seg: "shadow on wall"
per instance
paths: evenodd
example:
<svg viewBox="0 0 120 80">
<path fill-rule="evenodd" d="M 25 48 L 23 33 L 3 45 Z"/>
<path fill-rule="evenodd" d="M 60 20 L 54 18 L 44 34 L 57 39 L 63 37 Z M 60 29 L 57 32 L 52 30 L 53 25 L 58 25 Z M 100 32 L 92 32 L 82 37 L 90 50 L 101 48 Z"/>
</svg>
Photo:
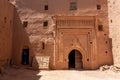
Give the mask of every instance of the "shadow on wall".
<svg viewBox="0 0 120 80">
<path fill-rule="evenodd" d="M 23 66 L 32 67 L 32 61 L 35 55 L 33 53 L 32 47 L 30 41 L 29 36 L 27 32 L 26 27 L 23 26 L 22 21 L 21 21 L 16 9 L 14 11 L 14 16 L 13 31 L 13 44 L 12 48 L 14 48 L 12 50 L 13 54 L 12 55 L 12 59 L 10 64 L 19 66 Z M 37 66 L 39 65 L 37 64 L 36 64 Z M 35 58 L 34 60 L 36 60 Z"/>
<path fill-rule="evenodd" d="M 17 77 L 12 79 L 13 80 L 17 78 L 17 80 L 21 80 L 21 78 L 23 78 L 22 80 L 24 80 L 25 77 L 25 80 L 39 80 L 41 76 L 42 75 L 37 75 L 40 71 L 27 70 L 30 69 L 34 69 L 30 66 L 32 66 L 32 58 L 36 55 L 34 55 L 32 50 L 31 45 L 29 38 L 29 36 L 27 32 L 25 27 L 23 26 L 22 21 L 21 21 L 16 9 L 15 7 L 14 11 L 13 26 L 13 35 L 12 50 L 12 54 L 11 56 L 12 58 L 10 62 L 10 66 L 13 68 L 7 70 L 6 73 L 11 74 L 13 74 L 13 78 L 15 76 Z M 6 74 L 6 75 L 2 77 L 3 79 L 7 77 L 9 79 L 11 79 L 12 76 L 10 76 Z M 20 76 L 19 74 L 20 72 Z"/>
</svg>

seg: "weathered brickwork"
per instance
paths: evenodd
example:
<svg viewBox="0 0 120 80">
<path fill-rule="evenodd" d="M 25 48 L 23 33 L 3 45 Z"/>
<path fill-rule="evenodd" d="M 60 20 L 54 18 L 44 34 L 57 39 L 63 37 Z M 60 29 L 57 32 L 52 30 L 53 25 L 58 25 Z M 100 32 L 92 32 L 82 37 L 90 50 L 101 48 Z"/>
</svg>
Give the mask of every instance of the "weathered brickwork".
<svg viewBox="0 0 120 80">
<path fill-rule="evenodd" d="M 12 36 L 13 22 L 13 18 L 14 6 L 7 1 L 9 0 L 0 0 L 0 68 L 1 66 L 5 66 L 5 65 L 10 63 L 12 52 Z"/>
<path fill-rule="evenodd" d="M 108 13 L 108 7 L 107 0 L 54 0 L 35 0 L 37 1 L 31 0 L 10 0 L 12 3 L 16 8 L 16 10 L 14 10 L 13 25 L 12 52 L 12 63 L 16 65 L 28 65 L 32 66 L 36 68 L 44 69 L 43 67 L 50 69 L 67 69 L 71 68 L 78 69 L 96 69 L 100 66 L 105 64 L 109 65 L 113 64 L 113 60 L 111 46 L 111 40 L 109 37 Z M 46 59 L 47 56 L 50 59 Z"/>
</svg>

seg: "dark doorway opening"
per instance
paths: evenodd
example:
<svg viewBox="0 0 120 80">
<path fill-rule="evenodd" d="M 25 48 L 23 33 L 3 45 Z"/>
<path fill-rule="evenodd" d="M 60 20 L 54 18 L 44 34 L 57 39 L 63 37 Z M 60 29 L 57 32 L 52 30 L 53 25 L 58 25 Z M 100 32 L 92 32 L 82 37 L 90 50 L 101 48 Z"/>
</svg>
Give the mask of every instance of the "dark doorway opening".
<svg viewBox="0 0 120 80">
<path fill-rule="evenodd" d="M 75 50 L 74 50 L 70 52 L 69 57 L 69 68 L 75 68 Z"/>
<path fill-rule="evenodd" d="M 29 49 L 23 49 L 22 54 L 22 64 L 24 65 L 28 65 L 29 63 Z"/>
<path fill-rule="evenodd" d="M 83 69 L 82 55 L 79 51 L 75 50 L 72 50 L 69 55 L 68 58 L 69 58 L 69 62 L 68 63 L 69 69 Z"/>
</svg>

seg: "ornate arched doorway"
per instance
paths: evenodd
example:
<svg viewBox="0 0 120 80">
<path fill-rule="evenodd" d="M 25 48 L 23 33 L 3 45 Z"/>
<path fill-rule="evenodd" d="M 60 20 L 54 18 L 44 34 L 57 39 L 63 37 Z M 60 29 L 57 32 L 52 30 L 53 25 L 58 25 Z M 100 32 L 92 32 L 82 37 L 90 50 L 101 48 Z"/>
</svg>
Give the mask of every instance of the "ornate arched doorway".
<svg viewBox="0 0 120 80">
<path fill-rule="evenodd" d="M 79 51 L 74 49 L 74 50 L 71 51 L 68 56 L 69 61 L 68 64 L 69 69 L 82 69 L 83 68 L 82 55 Z"/>
</svg>

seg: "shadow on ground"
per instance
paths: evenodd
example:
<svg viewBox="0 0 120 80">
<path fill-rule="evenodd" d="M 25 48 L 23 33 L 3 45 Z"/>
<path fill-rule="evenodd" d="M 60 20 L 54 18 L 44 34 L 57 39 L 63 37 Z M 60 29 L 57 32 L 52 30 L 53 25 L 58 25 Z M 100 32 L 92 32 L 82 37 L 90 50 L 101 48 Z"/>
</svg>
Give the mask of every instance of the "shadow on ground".
<svg viewBox="0 0 120 80">
<path fill-rule="evenodd" d="M 41 72 L 38 70 L 34 70 L 27 68 L 28 69 L 21 67 L 23 68 L 12 68 L 10 67 L 5 70 L 3 75 L 0 75 L 0 80 L 41 80 L 39 79 L 43 76 L 41 75 L 36 75 Z"/>
</svg>

